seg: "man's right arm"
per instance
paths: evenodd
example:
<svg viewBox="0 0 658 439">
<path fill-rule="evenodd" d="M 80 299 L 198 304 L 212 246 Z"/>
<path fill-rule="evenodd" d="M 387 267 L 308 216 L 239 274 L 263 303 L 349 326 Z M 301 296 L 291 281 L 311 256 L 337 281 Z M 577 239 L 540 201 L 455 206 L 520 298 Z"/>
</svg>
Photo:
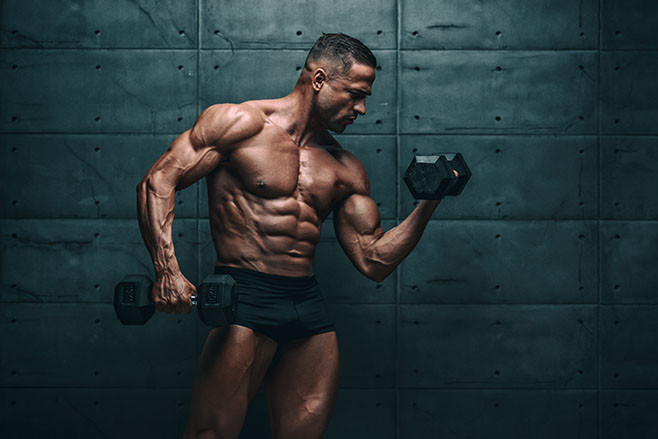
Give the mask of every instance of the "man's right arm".
<svg viewBox="0 0 658 439">
<path fill-rule="evenodd" d="M 368 278 L 376 282 L 382 282 L 402 262 L 418 243 L 428 222 L 439 203 L 439 200 L 422 200 L 414 210 L 401 223 L 387 231 L 382 230 L 379 209 L 370 196 L 369 181 L 364 165 L 350 153 L 344 153 L 345 162 L 352 171 L 352 181 L 354 192 L 339 203 L 334 210 L 334 229 L 339 243 L 356 268 Z"/>
<path fill-rule="evenodd" d="M 172 238 L 172 230 L 175 202 L 175 192 L 189 186 L 202 178 L 218 166 L 221 161 L 241 141 L 257 134 L 263 128 L 263 120 L 258 111 L 246 104 L 224 104 L 210 106 L 200 116 L 192 128 L 181 134 L 151 168 L 137 187 L 137 206 L 140 231 L 154 263 L 156 278 L 152 294 L 154 303 L 158 311 L 190 313 L 191 307 L 190 296 L 195 293 L 195 288 L 182 274 L 175 256 Z"/>
</svg>

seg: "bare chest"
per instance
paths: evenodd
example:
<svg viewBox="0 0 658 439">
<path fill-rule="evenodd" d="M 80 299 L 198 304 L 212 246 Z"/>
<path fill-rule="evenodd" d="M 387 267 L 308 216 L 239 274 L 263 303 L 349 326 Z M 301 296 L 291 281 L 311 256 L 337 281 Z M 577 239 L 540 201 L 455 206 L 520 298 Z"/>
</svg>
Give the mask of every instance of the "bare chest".
<svg viewBox="0 0 658 439">
<path fill-rule="evenodd" d="M 232 153 L 219 171 L 230 173 L 233 179 L 238 179 L 241 187 L 252 194 L 264 198 L 294 198 L 312 207 L 321 215 L 328 214 L 334 202 L 345 195 L 348 180 L 343 165 L 338 161 L 324 148 L 317 146 L 299 147 L 288 136 L 265 131 L 255 137 Z"/>
</svg>

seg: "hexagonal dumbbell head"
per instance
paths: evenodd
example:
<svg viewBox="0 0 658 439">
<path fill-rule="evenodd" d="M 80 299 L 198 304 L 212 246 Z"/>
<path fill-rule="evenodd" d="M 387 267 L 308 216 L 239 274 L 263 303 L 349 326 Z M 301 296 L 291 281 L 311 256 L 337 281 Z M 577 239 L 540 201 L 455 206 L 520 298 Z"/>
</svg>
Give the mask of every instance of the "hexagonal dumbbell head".
<svg viewBox="0 0 658 439">
<path fill-rule="evenodd" d="M 412 160 L 403 177 L 404 180 L 415 199 L 427 199 L 438 200 L 443 198 L 457 179 L 444 155 L 416 155 Z"/>
<path fill-rule="evenodd" d="M 225 326 L 234 321 L 235 314 L 237 310 L 237 285 L 234 279 L 230 275 L 224 274 L 211 274 L 205 278 L 199 289 L 197 306 L 200 319 L 207 325 L 212 327 Z"/>
<path fill-rule="evenodd" d="M 156 311 L 150 297 L 153 283 L 149 277 L 145 275 L 127 275 L 115 286 L 114 305 L 115 311 L 122 324 L 127 325 L 144 325 Z"/>
</svg>

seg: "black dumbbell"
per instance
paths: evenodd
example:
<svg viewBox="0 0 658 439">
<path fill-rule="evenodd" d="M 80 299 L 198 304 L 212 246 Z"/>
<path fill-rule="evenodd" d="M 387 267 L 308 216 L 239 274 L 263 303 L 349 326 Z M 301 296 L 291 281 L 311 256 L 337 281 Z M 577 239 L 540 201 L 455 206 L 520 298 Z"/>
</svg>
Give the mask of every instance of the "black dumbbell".
<svg viewBox="0 0 658 439">
<path fill-rule="evenodd" d="M 198 304 L 193 295 L 193 302 L 196 306 L 201 320 L 208 326 L 225 326 L 233 321 L 237 308 L 237 284 L 231 276 L 226 274 L 212 274 L 207 276 L 197 290 L 198 298 Z M 149 276 L 143 275 L 127 275 L 115 286 L 114 305 L 118 319 L 125 325 L 144 325 L 155 312 L 155 307 L 152 301 L 151 294 L 153 283 Z"/>
<path fill-rule="evenodd" d="M 430 155 L 415 155 L 404 175 L 404 180 L 415 199 L 426 199 L 439 200 L 446 196 L 455 196 L 460 194 L 471 176 L 471 172 L 466 163 L 461 153 L 441 153 Z M 455 177 L 454 170 L 460 175 Z"/>
</svg>

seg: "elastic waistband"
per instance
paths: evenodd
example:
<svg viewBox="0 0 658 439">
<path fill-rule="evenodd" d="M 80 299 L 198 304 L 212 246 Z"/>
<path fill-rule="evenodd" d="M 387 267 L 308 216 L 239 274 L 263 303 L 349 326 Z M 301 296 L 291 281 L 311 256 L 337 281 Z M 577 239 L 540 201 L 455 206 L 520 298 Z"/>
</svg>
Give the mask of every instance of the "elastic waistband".
<svg viewBox="0 0 658 439">
<path fill-rule="evenodd" d="M 230 274 L 238 284 L 244 283 L 249 284 L 255 284 L 264 287 L 287 290 L 289 289 L 300 290 L 314 287 L 318 284 L 314 275 L 308 276 L 295 277 L 279 275 L 261 272 L 240 267 L 224 266 L 215 266 L 214 274 Z"/>
</svg>

